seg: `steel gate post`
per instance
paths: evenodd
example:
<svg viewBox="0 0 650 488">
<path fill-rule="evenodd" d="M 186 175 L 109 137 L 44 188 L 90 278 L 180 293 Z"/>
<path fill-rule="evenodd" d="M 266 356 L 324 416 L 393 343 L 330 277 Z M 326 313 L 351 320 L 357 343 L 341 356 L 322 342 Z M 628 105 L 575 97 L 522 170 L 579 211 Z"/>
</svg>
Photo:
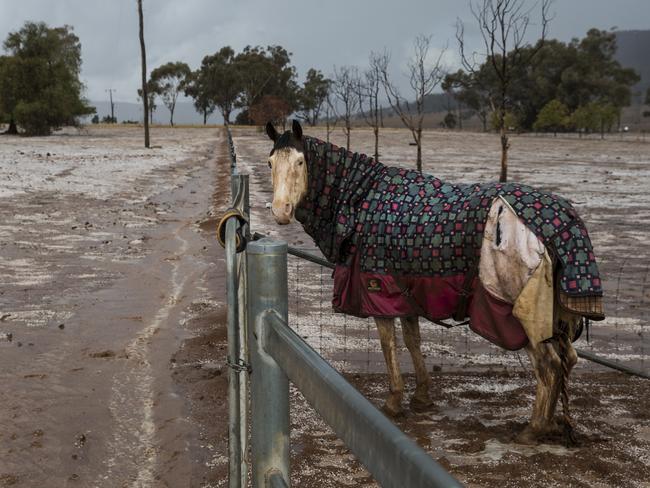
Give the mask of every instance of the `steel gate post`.
<svg viewBox="0 0 650 488">
<path fill-rule="evenodd" d="M 247 250 L 248 312 L 249 349 L 252 371 L 250 379 L 251 395 L 251 426 L 252 484 L 253 488 L 265 488 L 268 483 L 277 482 L 276 477 L 280 474 L 289 487 L 289 383 L 287 377 L 272 357 L 264 351 L 265 325 L 265 318 L 270 311 L 274 311 L 286 321 L 288 317 L 287 244 L 269 239 L 263 239 L 248 244 Z"/>
<path fill-rule="evenodd" d="M 241 488 L 241 436 L 240 399 L 240 376 L 236 368 L 239 363 L 239 354 L 240 348 L 239 344 L 237 290 L 238 279 L 236 265 L 237 260 L 235 246 L 236 221 L 230 218 L 226 224 L 226 263 L 227 277 L 226 286 L 228 307 L 227 316 L 228 358 L 228 400 L 229 422 L 228 450 L 229 454 L 229 488 Z"/>
<path fill-rule="evenodd" d="M 238 288 L 237 292 L 238 300 L 239 340 L 239 358 L 246 365 L 250 364 L 248 349 L 247 333 L 248 327 L 246 293 L 247 286 L 246 263 L 246 252 L 237 254 L 237 264 L 239 275 Z M 241 466 L 240 472 L 242 488 L 248 486 L 248 427 L 249 423 L 248 416 L 248 372 L 247 368 L 241 368 L 239 385 L 240 391 L 240 442 L 241 456 L 240 460 Z M 249 176 L 239 174 L 235 176 L 240 179 L 240 189 L 242 193 L 240 209 L 246 218 L 250 218 L 249 188 Z M 249 226 L 247 224 L 244 228 L 245 237 L 248 239 L 250 232 Z"/>
</svg>

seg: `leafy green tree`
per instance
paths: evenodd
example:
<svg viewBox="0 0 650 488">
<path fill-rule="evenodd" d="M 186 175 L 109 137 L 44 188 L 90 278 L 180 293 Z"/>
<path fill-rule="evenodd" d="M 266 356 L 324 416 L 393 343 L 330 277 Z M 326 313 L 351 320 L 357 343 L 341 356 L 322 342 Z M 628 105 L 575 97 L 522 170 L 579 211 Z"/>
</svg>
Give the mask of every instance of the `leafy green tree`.
<svg viewBox="0 0 650 488">
<path fill-rule="evenodd" d="M 493 84 L 486 81 L 490 72 L 486 69 L 487 65 L 483 65 L 480 69 L 470 74 L 460 70 L 454 73 L 447 74 L 442 85 L 443 90 L 451 92 L 453 97 L 461 104 L 476 114 L 479 118 L 482 124 L 484 133 L 487 129 L 487 124 L 488 116 L 491 110 L 491 97 L 489 89 Z"/>
<path fill-rule="evenodd" d="M 641 79 L 633 69 L 623 68 L 614 58 L 617 49 L 615 33 L 596 29 L 590 29 L 582 40 L 575 39 L 569 44 L 569 49 L 575 49 L 576 55 L 575 61 L 567 65 L 562 74 L 562 81 L 558 87 L 559 97 L 570 109 L 586 105 L 591 102 L 597 101 L 610 105 L 616 109 L 618 118 L 622 108 L 630 104 L 631 96 L 631 87 Z"/>
<path fill-rule="evenodd" d="M 603 140 L 605 132 L 611 131 L 613 124 L 617 121 L 618 109 L 610 103 L 599 101 L 595 101 L 580 107 L 571 115 L 571 120 L 577 130 L 587 132 L 594 132 L 599 131 Z"/>
<path fill-rule="evenodd" d="M 260 98 L 258 102 L 249 109 L 250 114 L 249 115 L 251 121 L 256 125 L 263 125 L 270 121 L 274 124 L 282 125 L 283 129 L 285 128 L 287 118 L 291 113 L 291 109 L 288 103 L 283 99 L 277 96 L 271 95 L 265 95 Z"/>
<path fill-rule="evenodd" d="M 215 112 L 217 107 L 213 99 L 209 96 L 208 87 L 206 86 L 206 77 L 202 76 L 201 70 L 198 70 L 191 72 L 187 79 L 184 90 L 185 95 L 191 97 L 194 101 L 194 108 L 203 115 L 203 124 L 206 125 L 208 116 Z"/>
<path fill-rule="evenodd" d="M 577 108 L 570 116 L 570 121 L 571 123 L 579 133 L 581 138 L 583 131 L 588 133 L 597 130 L 598 126 L 598 121 L 592 105 L 588 104 Z"/>
<path fill-rule="evenodd" d="M 330 89 L 331 81 L 325 77 L 321 71 L 312 68 L 308 70 L 305 82 L 298 92 L 298 108 L 299 110 L 298 117 L 304 119 L 310 126 L 315 126 L 317 123 L 325 103 Z"/>
<path fill-rule="evenodd" d="M 454 129 L 457 125 L 456 116 L 453 112 L 448 112 L 445 116 L 442 123 L 443 127 L 450 129 Z"/>
<path fill-rule="evenodd" d="M 620 116 L 620 108 L 611 103 L 597 102 L 592 102 L 592 103 L 601 134 L 601 139 L 604 139 L 605 132 L 611 132 L 613 126 L 618 120 Z"/>
<path fill-rule="evenodd" d="M 490 112 L 491 122 L 490 122 L 492 130 L 500 133 L 502 126 L 506 128 L 506 130 L 511 131 L 519 129 L 518 120 L 517 116 L 512 112 L 507 112 L 503 117 L 496 111 Z"/>
<path fill-rule="evenodd" d="M 539 131 L 552 130 L 555 136 L 557 135 L 557 131 L 567 127 L 569 120 L 569 110 L 561 101 L 554 99 L 545 105 L 539 113 L 533 126 L 534 130 Z"/>
<path fill-rule="evenodd" d="M 258 102 L 263 96 L 268 95 L 280 98 L 287 103 L 291 111 L 295 111 L 298 107 L 298 94 L 299 88 L 296 82 L 296 70 L 291 64 L 291 54 L 280 46 L 269 46 L 265 49 L 259 46 L 253 47 L 247 46 L 243 51 L 235 56 L 234 63 L 239 73 L 241 82 L 241 95 L 237 101 L 237 106 L 247 111 Z"/>
<path fill-rule="evenodd" d="M 234 109 L 242 91 L 242 82 L 239 69 L 235 62 L 235 51 L 229 46 L 225 46 L 215 53 L 209 56 L 204 57 L 199 70 L 199 85 L 204 97 L 217 107 L 226 124 L 230 124 L 230 115 Z"/>
<path fill-rule="evenodd" d="M 17 132 L 17 125 L 23 128 L 25 135 L 49 135 L 52 130 L 67 124 L 78 124 L 78 118 L 95 112 L 94 107 L 90 107 L 82 96 L 83 85 L 79 79 L 81 63 L 81 45 L 71 26 L 50 28 L 44 23 L 26 22 L 20 30 L 9 34 L 4 43 L 4 48 L 8 55 L 1 58 L 0 65 L 0 110 L 3 118 L 10 123 L 10 131 Z"/>
<path fill-rule="evenodd" d="M 153 70 L 150 77 L 152 81 L 159 87 L 159 92 L 164 104 L 170 112 L 170 124 L 173 128 L 173 120 L 174 112 L 178 97 L 184 90 L 188 79 L 191 73 L 189 66 L 183 62 L 169 62 Z"/>
<path fill-rule="evenodd" d="M 584 38 L 565 43 L 557 40 L 541 40 L 534 44 L 520 46 L 517 56 L 530 59 L 534 55 L 534 63 L 517 63 L 509 59 L 508 100 L 508 110 L 516 116 L 519 127 L 525 130 L 533 128 L 541 110 L 552 100 L 561 101 L 571 113 L 592 102 L 604 103 L 610 106 L 608 113 L 614 108 L 618 122 L 622 108 L 630 104 L 631 88 L 638 80 L 638 76 L 633 70 L 622 67 L 614 58 L 616 51 L 616 36 L 612 32 L 590 29 Z M 455 98 L 469 97 L 463 104 L 475 111 L 478 106 L 498 108 L 501 82 L 490 65 L 492 60 L 488 58 L 482 65 L 467 72 L 461 71 L 449 75 L 446 81 L 450 84 Z M 507 53 L 508 58 L 514 57 L 516 53 L 512 50 Z M 475 91 L 475 86 L 481 89 L 478 99 Z M 485 103 L 480 103 L 481 97 Z"/>
</svg>

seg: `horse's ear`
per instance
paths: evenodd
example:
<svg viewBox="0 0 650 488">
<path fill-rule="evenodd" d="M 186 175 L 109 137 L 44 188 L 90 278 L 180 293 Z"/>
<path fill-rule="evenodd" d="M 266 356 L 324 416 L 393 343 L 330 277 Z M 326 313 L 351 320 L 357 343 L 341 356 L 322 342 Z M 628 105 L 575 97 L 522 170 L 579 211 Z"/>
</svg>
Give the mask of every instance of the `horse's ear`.
<svg viewBox="0 0 650 488">
<path fill-rule="evenodd" d="M 296 139 L 301 140 L 302 138 L 302 128 L 299 122 L 295 119 L 293 119 L 292 124 L 292 129 L 293 133 L 296 138 Z"/>
<path fill-rule="evenodd" d="M 272 122 L 268 121 L 266 125 L 266 132 L 269 138 L 275 143 L 278 138 L 278 133 L 272 123 Z"/>
</svg>

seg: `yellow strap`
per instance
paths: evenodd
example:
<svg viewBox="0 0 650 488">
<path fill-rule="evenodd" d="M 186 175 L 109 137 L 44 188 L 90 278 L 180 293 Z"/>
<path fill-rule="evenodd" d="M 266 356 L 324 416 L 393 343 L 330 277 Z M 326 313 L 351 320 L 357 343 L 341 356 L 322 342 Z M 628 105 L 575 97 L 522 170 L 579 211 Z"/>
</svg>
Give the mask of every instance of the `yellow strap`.
<svg viewBox="0 0 650 488">
<path fill-rule="evenodd" d="M 225 248 L 225 241 L 226 225 L 227 221 L 231 218 L 236 218 L 241 226 L 249 222 L 245 217 L 241 212 L 241 211 L 235 208 L 230 208 L 224 213 L 219 222 L 216 229 L 216 236 L 218 241 L 221 246 Z M 239 249 L 241 245 L 241 238 L 238 232 L 236 235 L 236 248 Z"/>
</svg>

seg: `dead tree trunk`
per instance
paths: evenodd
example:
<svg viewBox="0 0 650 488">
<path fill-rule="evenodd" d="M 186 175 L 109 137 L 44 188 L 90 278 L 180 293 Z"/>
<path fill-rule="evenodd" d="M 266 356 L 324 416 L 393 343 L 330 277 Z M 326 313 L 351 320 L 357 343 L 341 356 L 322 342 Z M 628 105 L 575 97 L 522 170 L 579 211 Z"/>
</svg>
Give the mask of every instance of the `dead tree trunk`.
<svg viewBox="0 0 650 488">
<path fill-rule="evenodd" d="M 422 171 L 422 129 L 423 128 L 419 127 L 416 132 L 417 134 L 416 138 L 417 150 L 416 165 L 417 171 Z"/>
<path fill-rule="evenodd" d="M 144 144 L 146 148 L 150 148 L 149 121 L 147 115 L 149 113 L 147 85 L 146 53 L 144 35 L 144 24 L 143 15 L 142 0 L 138 0 L 139 30 L 139 34 L 141 53 L 142 81 L 142 91 L 144 132 Z M 151 117 L 153 117 L 153 112 L 151 112 Z"/>
<path fill-rule="evenodd" d="M 542 0 L 538 3 L 526 0 L 470 0 L 470 9 L 477 23 L 485 48 L 486 64 L 494 76 L 498 89 L 496 97 L 490 101 L 498 113 L 497 128 L 500 134 L 501 159 L 500 182 L 507 182 L 509 143 L 506 124 L 506 116 L 509 105 L 509 98 L 513 73 L 522 68 L 529 69 L 533 66 L 534 58 L 544 44 L 550 19 L 549 10 L 552 0 Z M 537 4 L 541 9 L 541 38 L 532 49 L 526 49 L 526 32 L 531 23 L 530 13 Z M 463 23 L 458 21 L 456 37 L 459 43 L 461 61 L 464 67 L 475 79 L 479 79 L 475 57 L 466 55 Z"/>
<path fill-rule="evenodd" d="M 410 85 L 414 92 L 414 108 L 407 98 L 402 96 L 396 86 L 390 81 L 388 68 L 389 56 L 387 52 L 377 58 L 382 83 L 387 97 L 392 110 L 400 119 L 405 127 L 409 129 L 417 147 L 416 164 L 418 171 L 422 171 L 422 139 L 424 116 L 424 99 L 431 94 L 444 78 L 444 70 L 441 65 L 441 58 L 446 50 L 442 49 L 433 67 L 427 64 L 427 56 L 431 42 L 431 36 L 419 35 L 414 42 L 414 56 L 409 60 Z"/>
<path fill-rule="evenodd" d="M 373 129 L 375 145 L 374 143 L 374 156 L 375 160 L 379 160 L 379 127 L 374 127 Z"/>
<path fill-rule="evenodd" d="M 508 170 L 508 158 L 509 140 L 506 131 L 505 127 L 502 127 L 500 139 L 501 143 L 501 163 L 500 182 L 507 182 Z"/>
</svg>

